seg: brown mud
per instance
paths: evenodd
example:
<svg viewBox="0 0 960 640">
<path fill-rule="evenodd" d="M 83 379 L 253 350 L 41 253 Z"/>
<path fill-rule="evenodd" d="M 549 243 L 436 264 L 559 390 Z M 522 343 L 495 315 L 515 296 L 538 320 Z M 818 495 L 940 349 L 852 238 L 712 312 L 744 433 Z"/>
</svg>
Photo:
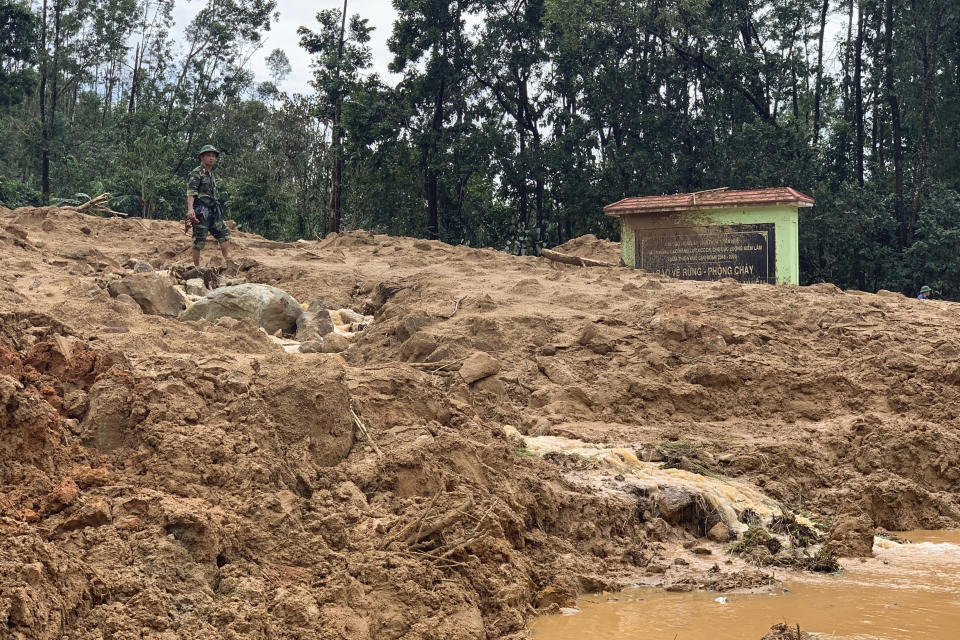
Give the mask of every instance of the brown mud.
<svg viewBox="0 0 960 640">
<path fill-rule="evenodd" d="M 703 522 L 665 521 L 608 477 L 600 485 L 566 456 L 532 455 L 506 433 L 508 424 L 527 436 L 557 436 L 627 448 L 639 458 L 714 478 L 734 478 L 829 529 L 838 553 L 846 552 L 875 527 L 891 530 L 957 527 L 960 522 L 960 439 L 958 434 L 960 323 L 950 303 L 841 291 L 830 285 L 799 287 L 682 282 L 620 268 L 584 268 L 442 243 L 352 232 L 314 242 L 280 243 L 235 232 L 236 263 L 224 266 L 211 247 L 204 258 L 225 276 L 278 286 L 304 303 L 316 298 L 375 317 L 341 354 L 289 354 L 262 332 L 242 323 L 178 322 L 111 298 L 106 285 L 128 274 L 132 258 L 161 269 L 189 262 L 189 241 L 176 222 L 95 218 L 64 209 L 0 209 L 0 634 L 18 639 L 249 638 L 523 638 L 531 615 L 571 605 L 578 594 L 637 583 L 683 590 L 755 587 L 772 581 L 771 567 L 727 553 L 729 545 L 703 540 Z M 495 358 L 500 370 L 467 385 L 458 368 L 477 350 Z M 587 240 L 580 249 L 597 258 L 611 247 Z"/>
</svg>

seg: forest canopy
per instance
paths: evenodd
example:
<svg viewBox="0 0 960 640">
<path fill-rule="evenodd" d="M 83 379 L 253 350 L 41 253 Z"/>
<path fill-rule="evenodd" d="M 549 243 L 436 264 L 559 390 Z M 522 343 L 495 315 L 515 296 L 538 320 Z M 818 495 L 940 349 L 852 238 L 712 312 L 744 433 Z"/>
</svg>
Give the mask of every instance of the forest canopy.
<svg viewBox="0 0 960 640">
<path fill-rule="evenodd" d="M 281 89 L 292 68 L 287 53 L 277 48 L 267 56 L 270 78 L 255 78 L 248 64 L 278 16 L 276 0 L 205 0 L 187 29 L 174 29 L 174 0 L 0 0 L 0 203 L 7 207 L 78 202 L 98 193 L 111 192 L 110 208 L 145 218 L 179 219 L 185 215 L 184 183 L 202 143 L 221 149 L 219 197 L 240 228 L 283 240 L 320 237 L 331 231 L 361 228 L 531 254 L 586 232 L 617 239 L 616 221 L 603 217 L 601 207 L 623 197 L 712 189 L 791 186 L 816 198 L 816 207 L 800 212 L 802 282 L 830 281 L 844 288 L 914 292 L 924 283 L 954 299 L 960 296 L 960 4 L 952 0 L 392 0 L 397 16 L 389 35 L 390 76 L 372 72 L 371 25 L 345 3 L 319 11 L 312 23 L 301 25 L 299 46 L 312 57 L 311 90 L 293 94 Z"/>
</svg>

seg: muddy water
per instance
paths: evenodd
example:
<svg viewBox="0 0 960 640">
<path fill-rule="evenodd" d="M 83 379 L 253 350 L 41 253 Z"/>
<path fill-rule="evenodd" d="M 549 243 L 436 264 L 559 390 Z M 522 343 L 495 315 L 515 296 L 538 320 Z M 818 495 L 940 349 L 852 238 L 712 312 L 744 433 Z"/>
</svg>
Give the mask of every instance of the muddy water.
<svg viewBox="0 0 960 640">
<path fill-rule="evenodd" d="M 671 593 L 650 589 L 632 589 L 613 595 L 580 598 L 581 613 L 567 616 L 546 616 L 534 621 L 533 640 L 759 640 L 777 621 L 800 626 L 803 631 L 819 633 L 821 638 L 839 640 L 946 640 L 960 637 L 960 531 L 918 531 L 901 534 L 914 544 L 900 544 L 878 539 L 874 547 L 874 557 L 864 562 L 847 559 L 842 576 L 790 576 L 776 594 L 724 594 L 726 604 L 714 601 L 720 594 L 706 592 Z"/>
</svg>

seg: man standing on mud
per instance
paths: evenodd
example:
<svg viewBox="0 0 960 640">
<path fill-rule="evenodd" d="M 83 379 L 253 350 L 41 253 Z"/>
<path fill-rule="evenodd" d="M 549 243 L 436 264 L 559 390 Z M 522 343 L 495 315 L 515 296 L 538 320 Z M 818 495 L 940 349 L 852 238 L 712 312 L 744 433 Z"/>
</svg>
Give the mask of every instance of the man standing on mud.
<svg viewBox="0 0 960 640">
<path fill-rule="evenodd" d="M 185 224 L 185 233 L 189 233 L 190 227 L 193 227 L 192 256 L 194 266 L 199 267 L 201 251 L 204 247 L 208 233 L 212 233 L 218 242 L 224 261 L 229 260 L 229 248 L 230 232 L 224 222 L 222 209 L 216 198 L 216 183 L 213 173 L 219 154 L 217 149 L 208 144 L 200 149 L 199 156 L 201 164 L 191 172 L 187 184 L 187 220 Z"/>
</svg>

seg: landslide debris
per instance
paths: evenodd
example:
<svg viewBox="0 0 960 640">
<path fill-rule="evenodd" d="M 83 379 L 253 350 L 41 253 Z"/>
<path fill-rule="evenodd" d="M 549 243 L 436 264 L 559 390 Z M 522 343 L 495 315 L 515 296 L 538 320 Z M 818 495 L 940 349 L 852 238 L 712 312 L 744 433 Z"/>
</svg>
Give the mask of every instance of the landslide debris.
<svg viewBox="0 0 960 640">
<path fill-rule="evenodd" d="M 523 637 L 528 616 L 569 606 L 577 594 L 639 582 L 679 590 L 756 587 L 770 582 L 772 566 L 726 553 L 755 525 L 789 549 L 822 544 L 833 553 L 865 553 L 875 529 L 956 527 L 960 521 L 958 322 L 952 303 L 839 291 L 830 285 L 803 287 L 684 282 L 620 268 L 583 268 L 488 250 L 353 231 L 314 242 L 279 243 L 236 232 L 237 261 L 228 265 L 208 251 L 201 271 L 187 264 L 189 241 L 171 221 L 103 219 L 49 207 L 0 212 L 0 627 L 12 638 L 478 638 Z M 270 337 L 254 323 L 228 318 L 183 321 L 152 312 L 117 283 L 133 278 L 172 278 L 192 306 L 184 284 L 198 278 L 209 292 L 247 283 L 275 287 L 296 299 L 303 341 L 295 340 L 297 320 Z M 523 438 L 560 438 L 598 445 L 684 481 L 644 486 L 623 469 L 579 455 L 535 451 L 505 430 L 508 425 Z M 729 483 L 748 488 L 779 507 L 752 526 L 746 509 L 722 518 L 723 490 L 713 506 L 664 489 Z M 830 532 L 803 528 L 799 513 Z"/>
</svg>

